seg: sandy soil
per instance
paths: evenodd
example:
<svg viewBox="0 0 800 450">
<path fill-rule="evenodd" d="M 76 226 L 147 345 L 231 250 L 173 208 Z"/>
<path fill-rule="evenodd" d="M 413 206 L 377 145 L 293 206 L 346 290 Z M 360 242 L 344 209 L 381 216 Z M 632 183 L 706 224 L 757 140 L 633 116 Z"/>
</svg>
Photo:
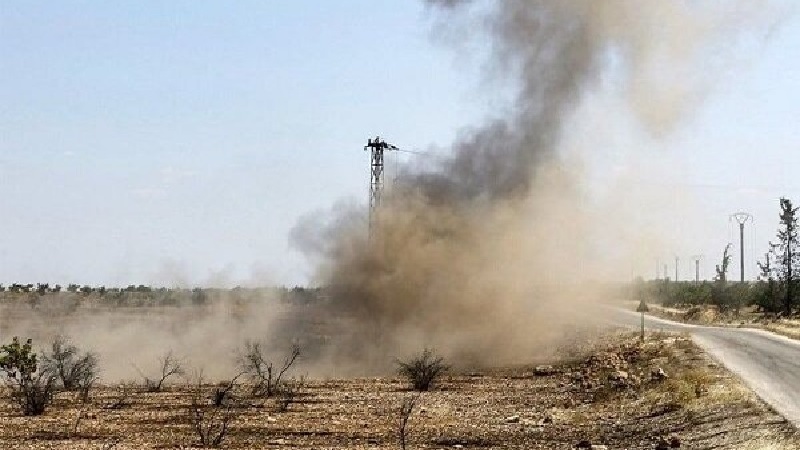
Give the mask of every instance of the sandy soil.
<svg viewBox="0 0 800 450">
<path fill-rule="evenodd" d="M 662 334 L 650 335 L 642 345 L 633 333 L 616 333 L 605 337 L 581 340 L 561 350 L 564 358 L 547 366 L 502 368 L 447 375 L 434 391 L 421 394 L 409 421 L 409 448 L 573 448 L 582 442 L 609 448 L 651 449 L 671 443 L 686 448 L 793 448 L 800 448 L 800 440 L 794 428 L 760 401 L 736 379 L 705 356 L 684 336 Z M 408 391 L 405 379 L 379 378 L 306 380 L 285 412 L 280 412 L 279 398 L 256 399 L 246 396 L 247 386 L 239 386 L 230 410 L 232 420 L 222 448 L 399 448 L 397 431 L 402 400 L 418 394 Z M 193 430 L 192 399 L 198 397 L 208 425 L 210 415 L 223 416 L 227 410 L 215 409 L 209 402 L 214 386 L 204 386 L 199 397 L 189 385 L 178 384 L 161 393 L 147 393 L 136 387 L 121 408 L 110 408 L 119 399 L 120 389 L 114 385 L 98 388 L 87 405 L 76 404 L 71 393 L 61 394 L 43 417 L 22 417 L 6 398 L 0 405 L 0 448 L 98 449 L 191 448 L 198 446 L 198 434 Z"/>
</svg>

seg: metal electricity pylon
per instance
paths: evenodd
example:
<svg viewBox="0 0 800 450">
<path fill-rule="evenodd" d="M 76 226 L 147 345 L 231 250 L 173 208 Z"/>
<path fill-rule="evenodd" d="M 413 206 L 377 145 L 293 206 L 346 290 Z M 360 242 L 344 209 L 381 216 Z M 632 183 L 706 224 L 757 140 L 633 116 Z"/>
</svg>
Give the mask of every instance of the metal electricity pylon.
<svg viewBox="0 0 800 450">
<path fill-rule="evenodd" d="M 382 192 L 384 187 L 384 151 L 393 151 L 418 155 L 425 154 L 418 151 L 403 149 L 388 143 L 377 136 L 373 139 L 368 139 L 367 143 L 364 147 L 364 151 L 369 150 L 371 158 L 370 169 L 369 215 L 369 232 L 371 237 L 373 231 L 375 217 L 381 203 Z"/>
<path fill-rule="evenodd" d="M 384 141 L 378 136 L 373 139 L 368 139 L 368 143 L 365 145 L 364 150 L 369 150 L 371 153 L 370 174 L 371 173 L 370 181 L 369 204 L 369 223 L 370 235 L 372 232 L 373 224 L 377 209 L 380 205 L 383 187 L 384 167 L 384 151 L 396 149 L 396 147 Z"/>
<path fill-rule="evenodd" d="M 380 206 L 382 193 L 384 184 L 384 151 L 399 151 L 417 154 L 418 152 L 407 150 L 403 150 L 394 145 L 387 143 L 378 136 L 373 139 L 369 139 L 364 148 L 365 151 L 369 150 L 371 154 L 370 173 L 369 212 L 369 227 L 370 235 L 372 234 L 375 217 L 377 211 Z"/>
<path fill-rule="evenodd" d="M 740 280 L 743 284 L 745 280 L 744 245 L 744 226 L 747 221 L 752 219 L 752 217 L 749 213 L 745 212 L 737 212 L 730 215 L 729 220 L 735 220 L 739 224 L 740 238 Z"/>
</svg>

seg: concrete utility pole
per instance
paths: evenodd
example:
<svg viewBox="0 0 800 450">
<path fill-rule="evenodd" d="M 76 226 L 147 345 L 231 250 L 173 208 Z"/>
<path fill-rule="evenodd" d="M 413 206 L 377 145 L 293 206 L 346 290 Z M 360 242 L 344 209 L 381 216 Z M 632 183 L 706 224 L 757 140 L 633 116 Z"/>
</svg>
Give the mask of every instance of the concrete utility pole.
<svg viewBox="0 0 800 450">
<path fill-rule="evenodd" d="M 745 279 L 744 246 L 744 226 L 747 221 L 752 219 L 752 217 L 749 213 L 745 212 L 738 212 L 730 215 L 729 220 L 735 220 L 739 224 L 740 238 L 740 282 L 744 283 Z"/>
<path fill-rule="evenodd" d="M 702 259 L 703 255 L 695 255 L 691 258 L 694 260 L 695 264 L 695 269 L 696 275 L 695 280 L 695 284 L 699 284 L 699 276 L 700 272 L 699 265 L 701 259 Z"/>
</svg>

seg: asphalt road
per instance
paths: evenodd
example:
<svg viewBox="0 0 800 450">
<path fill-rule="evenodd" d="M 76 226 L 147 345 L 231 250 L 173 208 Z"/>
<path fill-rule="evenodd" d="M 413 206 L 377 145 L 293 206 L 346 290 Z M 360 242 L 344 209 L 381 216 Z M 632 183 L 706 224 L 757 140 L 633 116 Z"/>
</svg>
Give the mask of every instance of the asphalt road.
<svg viewBox="0 0 800 450">
<path fill-rule="evenodd" d="M 796 426 L 800 428 L 800 342 L 768 332 L 755 329 L 710 327 L 683 324 L 645 316 L 645 329 L 652 330 L 674 331 L 688 333 L 696 343 L 715 359 L 742 378 L 744 382 L 777 411 Z M 608 308 L 606 320 L 611 324 L 638 328 L 640 324 L 640 313 Z"/>
</svg>

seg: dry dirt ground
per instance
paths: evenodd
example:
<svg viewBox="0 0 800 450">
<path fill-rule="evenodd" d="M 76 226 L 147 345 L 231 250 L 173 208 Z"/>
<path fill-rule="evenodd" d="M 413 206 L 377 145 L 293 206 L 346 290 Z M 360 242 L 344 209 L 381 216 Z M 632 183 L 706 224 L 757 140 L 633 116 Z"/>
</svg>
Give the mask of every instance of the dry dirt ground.
<svg viewBox="0 0 800 450">
<path fill-rule="evenodd" d="M 547 366 L 530 366 L 454 373 L 443 378 L 435 390 L 421 394 L 408 422 L 408 448 L 471 448 L 564 449 L 577 447 L 619 449 L 689 448 L 694 449 L 800 449 L 800 439 L 795 429 L 742 386 L 739 381 L 706 357 L 686 337 L 652 333 L 642 345 L 635 334 L 619 332 L 596 338 L 585 338 L 563 349 L 564 358 Z M 398 378 L 307 380 L 283 413 L 277 399 L 242 399 L 247 386 L 241 386 L 230 413 L 233 417 L 221 446 L 225 448 L 305 448 L 309 449 L 400 448 L 397 432 L 401 402 L 416 394 L 407 390 L 407 382 Z M 173 385 L 164 392 L 148 393 L 135 389 L 120 403 L 122 388 L 112 385 L 96 389 L 87 405 L 77 404 L 70 393 L 60 394 L 53 406 L 41 417 L 22 417 L 5 397 L 0 405 L 0 449 L 93 449 L 198 448 L 198 435 L 193 427 L 191 408 L 193 397 L 201 399 L 204 426 L 210 423 L 209 415 L 227 413 L 208 405 L 214 386 L 204 386 L 202 396 L 196 397 L 189 385 Z"/>
</svg>

